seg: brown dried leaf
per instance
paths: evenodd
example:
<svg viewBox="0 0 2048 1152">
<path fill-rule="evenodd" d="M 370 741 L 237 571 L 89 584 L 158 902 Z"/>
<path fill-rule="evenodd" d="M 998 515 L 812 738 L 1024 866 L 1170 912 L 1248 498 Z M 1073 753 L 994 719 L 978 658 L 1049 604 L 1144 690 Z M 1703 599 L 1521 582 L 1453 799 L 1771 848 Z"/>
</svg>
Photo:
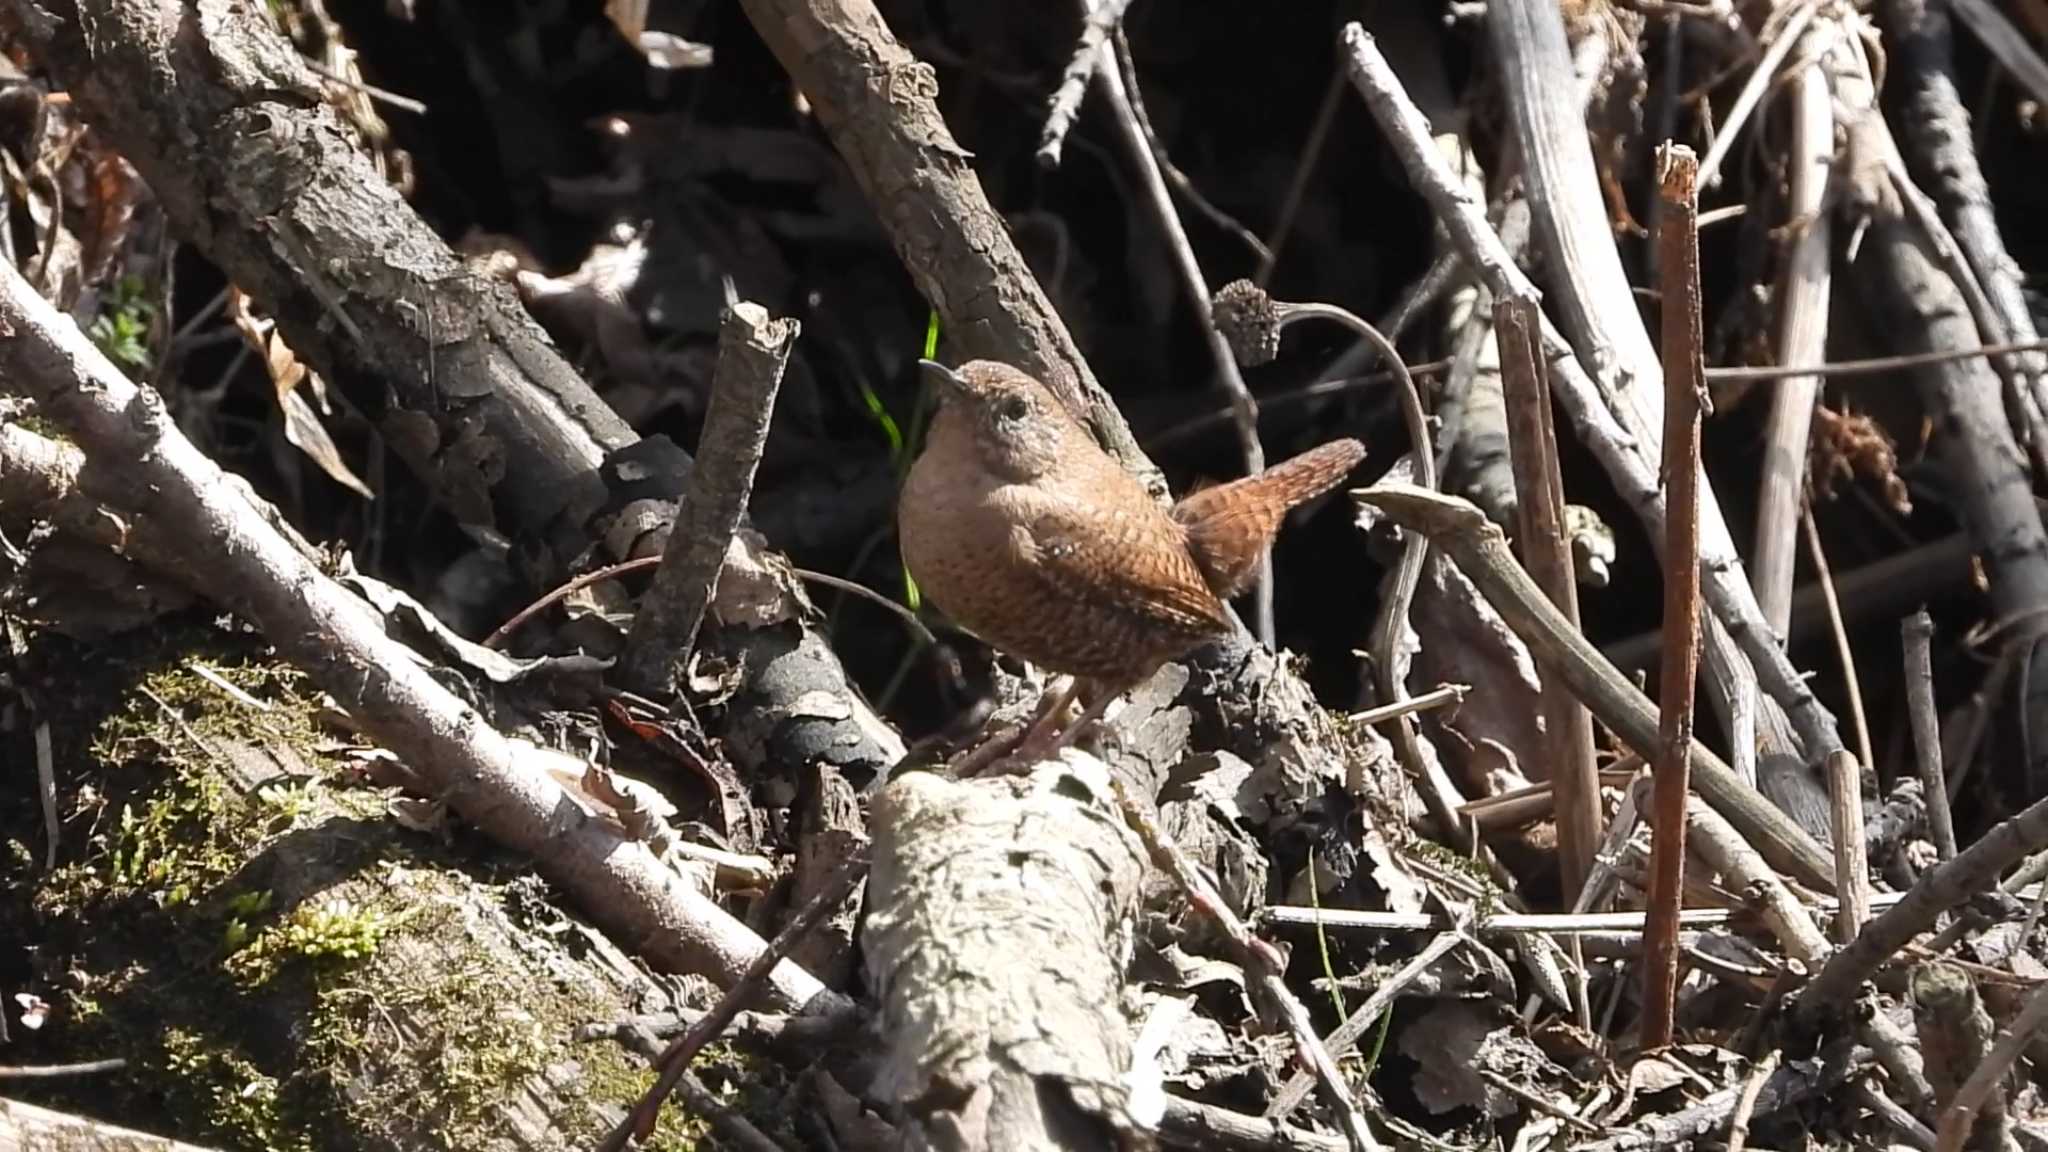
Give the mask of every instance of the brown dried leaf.
<svg viewBox="0 0 2048 1152">
<path fill-rule="evenodd" d="M 248 298 L 236 288 L 230 291 L 229 311 L 233 322 L 261 358 L 272 380 L 288 442 L 297 448 L 332 479 L 369 500 L 376 498 L 371 490 L 341 458 L 340 453 L 311 404 L 298 390 L 299 384 L 311 379 L 316 397 L 325 402 L 324 382 L 299 359 L 275 329 L 275 321 L 253 315 Z"/>
<path fill-rule="evenodd" d="M 148 196 L 148 188 L 126 160 L 117 154 L 89 148 L 86 155 L 85 174 L 85 199 L 82 208 L 83 222 L 80 233 L 83 275 L 87 283 L 97 283 L 107 275 L 126 240 L 138 205 Z"/>
</svg>

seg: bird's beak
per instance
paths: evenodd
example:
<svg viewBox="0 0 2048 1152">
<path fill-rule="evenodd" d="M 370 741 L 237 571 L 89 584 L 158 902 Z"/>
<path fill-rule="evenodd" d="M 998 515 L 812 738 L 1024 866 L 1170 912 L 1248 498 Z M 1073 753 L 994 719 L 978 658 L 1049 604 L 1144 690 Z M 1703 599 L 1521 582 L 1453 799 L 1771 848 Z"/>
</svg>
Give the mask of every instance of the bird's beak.
<svg viewBox="0 0 2048 1152">
<path fill-rule="evenodd" d="M 932 360 L 921 359 L 918 365 L 936 393 L 942 398 L 964 394 L 966 390 L 966 383 L 956 372 Z"/>
</svg>

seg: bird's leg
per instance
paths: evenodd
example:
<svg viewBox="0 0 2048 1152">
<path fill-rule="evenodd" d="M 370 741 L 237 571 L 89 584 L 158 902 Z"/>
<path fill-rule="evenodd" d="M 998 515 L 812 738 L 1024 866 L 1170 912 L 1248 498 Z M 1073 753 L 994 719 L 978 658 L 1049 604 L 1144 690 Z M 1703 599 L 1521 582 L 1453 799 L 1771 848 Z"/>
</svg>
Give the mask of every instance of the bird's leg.
<svg viewBox="0 0 2048 1152">
<path fill-rule="evenodd" d="M 1082 682 L 1079 678 L 1068 676 L 1064 685 L 1057 693 L 1047 693 L 1046 697 L 1052 700 L 1050 707 L 1042 707 L 1038 715 L 1017 746 L 1018 753 L 1027 753 L 1037 748 L 1057 731 L 1073 701 L 1081 692 Z M 1046 751 L 1056 751 L 1062 744 L 1054 743 Z"/>
<path fill-rule="evenodd" d="M 1092 724 L 1100 720 L 1108 705 L 1121 694 L 1114 691 L 1105 690 L 1085 708 L 1081 716 L 1061 733 L 1047 753 L 1053 753 L 1069 745 L 1081 732 Z"/>
<path fill-rule="evenodd" d="M 1063 676 L 1063 683 L 1057 682 L 1042 694 L 1034 718 L 1026 729 L 993 739 L 954 761 L 952 771 L 957 778 L 968 778 L 979 774 L 997 760 L 1019 755 L 1034 759 L 1059 747 L 1043 748 L 1081 689 L 1080 680 Z"/>
</svg>

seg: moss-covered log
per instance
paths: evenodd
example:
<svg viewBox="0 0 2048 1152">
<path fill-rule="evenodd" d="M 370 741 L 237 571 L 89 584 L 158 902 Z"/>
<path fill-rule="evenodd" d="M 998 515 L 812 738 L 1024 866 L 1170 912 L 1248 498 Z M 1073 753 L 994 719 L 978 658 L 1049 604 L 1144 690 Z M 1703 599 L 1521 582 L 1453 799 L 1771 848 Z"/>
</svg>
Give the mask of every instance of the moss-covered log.
<svg viewBox="0 0 2048 1152">
<path fill-rule="evenodd" d="M 297 673 L 268 659 L 249 637 L 193 626 L 152 647 L 83 649 L 53 634 L 30 634 L 9 675 L 51 727 L 62 828 L 58 869 L 44 873 L 41 807 L 33 789 L 12 789 L 0 804 L 8 852 L 0 878 L 0 937 L 35 943 L 33 976 L 7 988 L 48 1002 L 48 1021 L 13 1050 L 37 1060 L 125 1057 L 123 1071 L 10 1089 L 23 1098 L 229 1149 L 552 1149 L 589 1145 L 652 1080 L 641 1060 L 610 1042 L 577 1044 L 576 1026 L 670 1006 L 667 994 L 637 963 L 563 911 L 526 867 L 465 830 L 414 811 L 408 821 L 389 818 L 395 792 L 370 782 L 366 760 L 320 723 L 319 705 Z M 654 1147 L 692 1147 L 701 1122 L 670 1109 Z"/>
</svg>

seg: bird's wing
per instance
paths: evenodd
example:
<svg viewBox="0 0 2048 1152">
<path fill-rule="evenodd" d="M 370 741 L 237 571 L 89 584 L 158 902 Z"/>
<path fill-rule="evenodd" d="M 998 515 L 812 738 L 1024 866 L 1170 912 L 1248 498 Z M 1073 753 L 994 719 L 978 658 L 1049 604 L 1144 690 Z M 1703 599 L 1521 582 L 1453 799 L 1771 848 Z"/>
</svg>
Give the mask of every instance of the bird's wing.
<svg viewBox="0 0 2048 1152">
<path fill-rule="evenodd" d="M 1020 489 L 1022 510 L 1010 541 L 1023 565 L 1040 582 L 1050 602 L 1066 602 L 1132 616 L 1187 634 L 1211 634 L 1231 627 L 1222 604 L 1209 589 L 1188 550 L 1178 525 L 1163 516 L 1113 510 L 1042 490 Z"/>
</svg>

